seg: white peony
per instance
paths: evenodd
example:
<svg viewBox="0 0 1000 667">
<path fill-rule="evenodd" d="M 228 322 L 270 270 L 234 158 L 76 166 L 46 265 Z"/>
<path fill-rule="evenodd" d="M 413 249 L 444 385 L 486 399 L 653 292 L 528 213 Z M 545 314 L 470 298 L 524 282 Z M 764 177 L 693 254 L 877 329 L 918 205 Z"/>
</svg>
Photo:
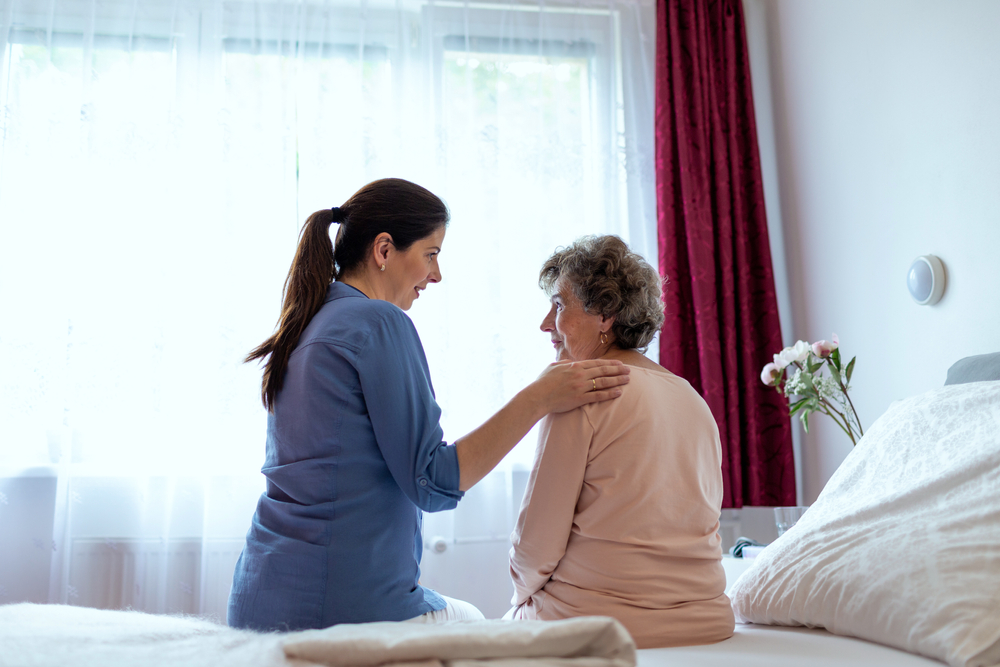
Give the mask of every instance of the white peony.
<svg viewBox="0 0 1000 667">
<path fill-rule="evenodd" d="M 805 341 L 799 340 L 793 346 L 785 348 L 779 353 L 774 355 L 773 362 L 779 370 L 783 369 L 793 362 L 797 362 L 805 360 L 809 355 L 811 351 L 811 346 Z"/>
</svg>

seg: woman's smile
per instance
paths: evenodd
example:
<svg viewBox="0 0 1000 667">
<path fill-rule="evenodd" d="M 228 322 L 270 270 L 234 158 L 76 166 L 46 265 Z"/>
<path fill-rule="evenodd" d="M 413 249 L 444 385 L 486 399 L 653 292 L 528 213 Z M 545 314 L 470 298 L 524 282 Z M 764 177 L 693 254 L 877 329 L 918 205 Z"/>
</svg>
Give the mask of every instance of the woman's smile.
<svg viewBox="0 0 1000 667">
<path fill-rule="evenodd" d="M 437 258 L 443 244 L 446 229 L 443 225 L 425 238 L 417 241 L 404 251 L 395 253 L 387 259 L 385 272 L 380 272 L 380 279 L 384 280 L 385 300 L 389 301 L 405 311 L 409 309 L 414 301 L 419 298 L 420 294 L 429 284 L 439 282 L 442 278 Z M 406 283 L 411 285 L 409 297 L 405 289 Z M 410 282 L 417 278 L 417 283 Z"/>
</svg>

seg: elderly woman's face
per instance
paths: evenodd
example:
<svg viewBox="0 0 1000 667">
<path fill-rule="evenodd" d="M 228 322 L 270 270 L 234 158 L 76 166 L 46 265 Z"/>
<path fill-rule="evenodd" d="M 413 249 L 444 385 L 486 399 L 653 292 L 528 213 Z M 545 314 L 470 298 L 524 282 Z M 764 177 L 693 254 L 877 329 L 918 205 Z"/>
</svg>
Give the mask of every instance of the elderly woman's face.
<svg viewBox="0 0 1000 667">
<path fill-rule="evenodd" d="M 581 301 L 577 298 L 568 282 L 561 277 L 556 283 L 556 290 L 551 297 L 551 308 L 541 324 L 541 330 L 550 334 L 551 339 L 556 351 L 557 360 L 577 361 L 598 358 L 606 352 L 608 346 L 601 343 L 601 335 L 610 329 L 612 321 L 601 316 L 591 314 L 586 312 Z"/>
</svg>

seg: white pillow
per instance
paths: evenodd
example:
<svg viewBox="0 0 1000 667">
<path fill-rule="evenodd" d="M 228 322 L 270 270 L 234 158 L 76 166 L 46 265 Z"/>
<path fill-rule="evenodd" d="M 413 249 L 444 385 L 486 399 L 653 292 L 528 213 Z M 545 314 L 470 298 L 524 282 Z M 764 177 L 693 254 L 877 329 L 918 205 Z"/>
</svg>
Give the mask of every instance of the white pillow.
<svg viewBox="0 0 1000 667">
<path fill-rule="evenodd" d="M 895 403 L 869 430 L 827 484 L 820 497 L 793 528 L 764 550 L 729 592 L 738 622 L 822 627 L 834 633 L 862 638 L 943 660 L 957 667 L 1000 666 L 1000 382 L 980 382 L 949 386 Z"/>
</svg>

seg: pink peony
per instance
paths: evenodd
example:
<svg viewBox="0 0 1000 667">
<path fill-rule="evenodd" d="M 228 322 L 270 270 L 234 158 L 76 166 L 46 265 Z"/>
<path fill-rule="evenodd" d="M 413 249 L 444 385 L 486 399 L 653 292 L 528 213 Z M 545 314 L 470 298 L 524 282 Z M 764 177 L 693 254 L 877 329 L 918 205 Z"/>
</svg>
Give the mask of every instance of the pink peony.
<svg viewBox="0 0 1000 667">
<path fill-rule="evenodd" d="M 831 342 L 824 340 L 818 341 L 812 344 L 812 353 L 819 357 L 824 358 L 829 356 L 833 351 L 839 347 L 839 340 L 837 334 L 832 334 L 833 341 Z"/>
<path fill-rule="evenodd" d="M 812 350 L 814 355 L 823 358 L 828 357 L 836 347 L 834 344 L 825 340 L 821 340 L 812 344 Z"/>
<path fill-rule="evenodd" d="M 781 373 L 780 369 L 773 363 L 767 363 L 764 367 L 761 373 L 761 381 L 768 386 L 774 386 Z"/>
</svg>

